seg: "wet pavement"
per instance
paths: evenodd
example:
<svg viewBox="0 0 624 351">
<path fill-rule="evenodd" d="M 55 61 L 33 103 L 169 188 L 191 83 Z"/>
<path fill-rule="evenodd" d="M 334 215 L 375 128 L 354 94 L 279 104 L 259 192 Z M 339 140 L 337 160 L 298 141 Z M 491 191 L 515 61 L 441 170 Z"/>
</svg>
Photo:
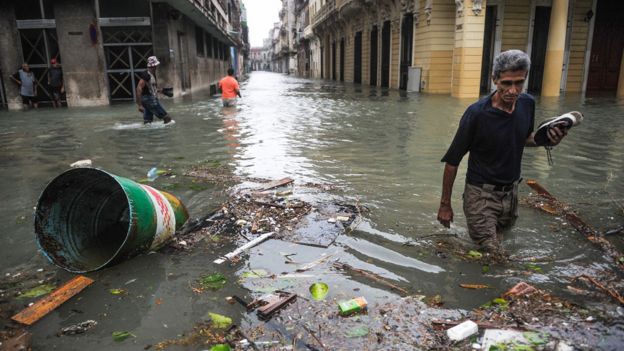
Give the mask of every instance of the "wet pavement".
<svg viewBox="0 0 624 351">
<path fill-rule="evenodd" d="M 523 205 L 516 227 L 504 237 L 503 246 L 518 258 L 536 257 L 538 269 L 493 265 L 486 274 L 481 265 L 460 260 L 414 244 L 420 238 L 453 235 L 468 239 L 460 204 L 466 160 L 462 163 L 454 190 L 455 225 L 448 231 L 436 222 L 443 166 L 439 161 L 452 138 L 463 110 L 474 101 L 434 95 L 408 94 L 353 85 L 315 81 L 256 71 L 242 86 L 242 98 L 237 109 L 223 109 L 218 99 L 199 93 L 176 100 L 162 100 L 176 123 L 166 127 L 160 124 L 144 127 L 134 105 L 13 112 L 0 112 L 0 163 L 4 179 L 0 185 L 2 230 L 1 274 L 56 269 L 38 252 L 32 227 L 33 208 L 46 183 L 78 159 L 92 159 L 94 166 L 131 179 L 142 180 L 150 168 L 171 169 L 177 177 L 160 177 L 150 185 L 172 192 L 185 203 L 193 217 L 199 217 L 218 207 L 226 198 L 224 183 L 194 182 L 182 173 L 200 164 L 226 165 L 235 176 L 274 179 L 292 177 L 296 184 L 316 183 L 336 186 L 324 196 L 346 202 L 358 202 L 369 208 L 362 223 L 351 234 L 340 236 L 328 250 L 271 239 L 251 251 L 250 257 L 235 265 L 216 266 L 211 262 L 220 254 L 235 249 L 233 242 L 220 245 L 218 253 L 211 244 L 183 252 L 160 252 L 142 256 L 90 275 L 97 282 L 32 327 L 34 349 L 137 349 L 182 335 L 211 312 L 231 316 L 237 324 L 255 324 L 255 316 L 244 314 L 239 306 L 225 303 L 225 297 L 233 294 L 250 298 L 274 288 L 298 292 L 306 297 L 309 284 L 322 280 L 330 286 L 329 300 L 363 296 L 375 303 L 399 298 L 384 286 L 319 265 L 301 277 L 275 280 L 243 278 L 243 272 L 260 269 L 277 274 L 295 269 L 284 261 L 284 253 L 301 263 L 315 261 L 325 252 L 352 266 L 377 273 L 415 294 L 442 296 L 445 307 L 471 309 L 495 298 L 521 279 L 582 303 L 564 289 L 572 276 L 610 268 L 609 260 L 565 222 Z M 536 179 L 599 230 L 613 229 L 624 223 L 624 124 L 624 103 L 610 98 L 563 97 L 537 99 L 537 120 L 575 109 L 584 113 L 586 121 L 553 151 L 554 166 L 549 166 L 544 148 L 525 149 L 523 177 Z M 228 281 L 222 290 L 197 294 L 191 287 L 200 277 L 212 273 L 224 273 Z M 57 338 L 58 329 L 92 318 L 99 324 L 86 334 Z M 468 290 L 458 288 L 459 283 L 488 284 L 494 289 Z M 114 342 L 111 332 L 130 331 L 134 336 L 121 343 Z M 622 236 L 613 236 L 610 240 L 622 250 Z M 122 296 L 109 293 L 113 287 L 128 291 Z M 70 274 L 59 271 L 60 282 L 69 279 Z M 531 192 L 527 186 L 522 186 L 521 198 Z"/>
</svg>

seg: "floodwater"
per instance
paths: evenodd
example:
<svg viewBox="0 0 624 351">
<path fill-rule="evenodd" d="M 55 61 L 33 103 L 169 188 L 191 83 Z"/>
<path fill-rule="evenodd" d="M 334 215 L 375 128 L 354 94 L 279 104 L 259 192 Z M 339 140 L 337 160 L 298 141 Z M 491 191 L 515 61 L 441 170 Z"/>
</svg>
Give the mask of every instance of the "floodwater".
<svg viewBox="0 0 624 351">
<path fill-rule="evenodd" d="M 446 307 L 471 309 L 497 296 L 521 279 L 562 294 L 570 276 L 609 267 L 608 261 L 577 232 L 554 217 L 522 205 L 519 218 L 515 228 L 504 237 L 503 245 L 515 256 L 544 258 L 540 271 L 529 275 L 508 274 L 506 267 L 494 267 L 485 275 L 479 266 L 403 244 L 428 235 L 456 234 L 467 239 L 460 203 L 467 157 L 463 162 L 453 192 L 454 224 L 449 231 L 436 222 L 443 166 L 440 160 L 453 136 L 463 110 L 474 101 L 444 96 L 400 93 L 361 86 L 295 78 L 274 73 L 254 72 L 242 86 L 242 98 L 237 109 L 222 109 L 218 99 L 199 93 L 176 100 L 162 100 L 177 123 L 167 127 L 157 124 L 145 128 L 133 104 L 93 108 L 47 109 L 0 113 L 0 165 L 2 169 L 0 216 L 2 224 L 1 274 L 54 268 L 38 251 L 33 232 L 33 208 L 46 183 L 79 159 L 91 159 L 96 167 L 132 179 L 144 179 L 149 168 L 172 169 L 178 177 L 157 179 L 152 186 L 171 189 L 187 205 L 193 217 L 201 216 L 225 200 L 221 184 L 199 187 L 174 186 L 185 170 L 196 164 L 216 161 L 232 167 L 237 175 L 275 179 L 290 176 L 299 184 L 310 182 L 336 185 L 341 190 L 332 194 L 353 202 L 357 200 L 370 210 L 356 232 L 338 237 L 335 245 L 325 249 L 270 240 L 252 250 L 249 258 L 235 266 L 216 266 L 212 262 L 218 254 L 202 247 L 183 253 L 152 253 L 89 275 L 97 282 L 32 327 L 34 349 L 93 350 L 123 349 L 134 350 L 186 333 L 210 312 L 232 316 L 238 323 L 254 323 L 255 316 L 245 314 L 239 306 L 225 304 L 224 297 L 233 294 L 250 298 L 269 284 L 239 280 L 242 272 L 259 268 L 275 274 L 293 270 L 280 253 L 295 253 L 297 262 L 311 262 L 326 252 L 357 268 L 374 271 L 417 294 L 442 296 Z M 525 149 L 523 177 L 536 179 L 558 198 L 571 205 L 590 224 L 602 231 L 624 224 L 624 102 L 608 98 L 567 97 L 538 99 L 537 120 L 572 110 L 582 111 L 586 119 L 553 151 L 554 165 L 549 167 L 544 148 Z M 330 284 L 330 298 L 365 296 L 371 301 L 396 295 L 365 279 L 344 276 L 323 266 L 307 272 L 314 277 L 294 278 L 278 285 L 306 296 L 309 284 L 320 279 Z M 189 286 L 201 275 L 220 272 L 228 276 L 228 284 L 223 290 L 196 295 Z M 99 321 L 97 328 L 76 337 L 56 337 L 59 328 L 89 319 Z M 495 289 L 467 291 L 458 287 L 459 283 L 491 284 Z M 111 332 L 128 330 L 135 336 L 121 343 L 114 343 Z M 115 297 L 108 290 L 112 288 L 126 288 L 128 295 Z M 613 242 L 622 248 L 622 237 L 612 237 Z M 526 197 L 530 190 L 523 185 L 520 197 Z M 60 271 L 61 280 L 68 280 L 71 275 Z"/>
</svg>

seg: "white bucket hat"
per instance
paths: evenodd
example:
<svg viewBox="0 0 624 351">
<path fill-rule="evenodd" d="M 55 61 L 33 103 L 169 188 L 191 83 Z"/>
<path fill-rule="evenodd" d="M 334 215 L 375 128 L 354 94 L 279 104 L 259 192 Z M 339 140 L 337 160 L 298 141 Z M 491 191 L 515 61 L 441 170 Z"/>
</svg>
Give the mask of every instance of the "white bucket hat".
<svg viewBox="0 0 624 351">
<path fill-rule="evenodd" d="M 149 56 L 147 62 L 147 67 L 155 67 L 159 65 L 161 63 L 158 60 L 156 56 Z"/>
</svg>

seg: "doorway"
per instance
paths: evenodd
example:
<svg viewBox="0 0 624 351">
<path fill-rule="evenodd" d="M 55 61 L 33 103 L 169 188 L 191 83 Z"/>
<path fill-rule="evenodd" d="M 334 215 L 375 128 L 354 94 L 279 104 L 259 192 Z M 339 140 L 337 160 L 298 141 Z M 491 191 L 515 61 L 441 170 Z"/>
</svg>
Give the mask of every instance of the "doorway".
<svg viewBox="0 0 624 351">
<path fill-rule="evenodd" d="M 587 92 L 613 92 L 617 91 L 619 73 L 621 68 L 622 51 L 624 50 L 624 22 L 621 21 L 621 16 L 624 12 L 624 2 L 620 1 L 610 1 L 600 0 L 597 4 L 594 32 L 592 41 L 587 87 Z"/>
<path fill-rule="evenodd" d="M 358 31 L 355 35 L 354 42 L 354 83 L 361 84 L 362 72 L 362 32 Z"/>
<path fill-rule="evenodd" d="M 483 47 L 481 71 L 480 86 L 480 93 L 489 93 L 491 89 L 491 84 L 492 66 L 494 55 L 494 47 L 496 31 L 497 6 L 487 6 L 486 9 Z"/>
<path fill-rule="evenodd" d="M 382 29 L 382 40 L 381 56 L 382 54 L 381 63 L 381 87 L 389 87 L 390 61 L 390 43 L 391 39 L 390 34 L 390 21 L 384 21 Z"/>
<path fill-rule="evenodd" d="M 529 75 L 529 80 L 527 88 L 528 91 L 534 94 L 540 94 L 541 92 L 544 69 L 545 59 L 549 29 L 549 25 L 551 12 L 551 7 L 543 6 L 537 6 L 535 9 L 534 26 L 531 46 L 531 67 Z"/>
<path fill-rule="evenodd" d="M 336 43 L 335 41 L 332 43 L 331 54 L 332 76 L 331 78 L 334 80 L 338 79 L 337 78 L 336 71 Z"/>
<path fill-rule="evenodd" d="M 188 71 L 188 50 L 186 38 L 184 32 L 177 31 L 178 45 L 178 62 L 177 66 L 179 74 L 181 85 L 181 91 L 184 92 L 188 91 L 191 88 L 189 72 Z"/>
<path fill-rule="evenodd" d="M 409 67 L 411 66 L 412 62 L 413 33 L 413 14 L 412 13 L 404 15 L 401 32 L 401 47 L 400 76 L 400 80 L 399 89 L 403 90 L 407 89 Z"/>
<path fill-rule="evenodd" d="M 369 68 L 370 76 L 370 86 L 377 86 L 377 67 L 378 59 L 377 61 L 378 55 L 378 31 L 377 26 L 373 26 L 370 36 L 370 70 Z"/>
<path fill-rule="evenodd" d="M 345 58 L 345 40 L 343 37 L 340 41 L 340 81 L 343 82 L 344 82 Z"/>
</svg>

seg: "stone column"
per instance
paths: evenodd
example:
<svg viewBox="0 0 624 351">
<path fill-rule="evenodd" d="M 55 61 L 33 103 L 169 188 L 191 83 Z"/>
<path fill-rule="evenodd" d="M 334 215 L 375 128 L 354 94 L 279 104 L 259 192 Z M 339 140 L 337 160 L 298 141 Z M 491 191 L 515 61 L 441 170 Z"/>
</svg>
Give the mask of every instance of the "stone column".
<svg viewBox="0 0 624 351">
<path fill-rule="evenodd" d="M 0 1 L 0 36 L 0 70 L 2 74 L 2 80 L 5 86 L 6 97 L 9 109 L 21 109 L 23 107 L 18 86 L 9 77 L 16 72 L 20 67 L 22 58 L 20 40 L 16 25 L 14 6 L 11 1 Z"/>
<path fill-rule="evenodd" d="M 472 11 L 473 4 L 473 0 L 465 0 L 463 8 L 458 7 L 455 23 L 455 45 L 453 53 L 452 76 L 452 96 L 462 98 L 478 98 L 480 91 L 481 65 L 482 61 L 485 19 L 485 11 Z"/>
<path fill-rule="evenodd" d="M 567 23 L 569 4 L 569 0 L 553 0 L 553 4 L 551 9 L 551 13 L 547 45 L 541 95 L 544 96 L 559 96 L 564 55 L 565 44 Z"/>
<path fill-rule="evenodd" d="M 94 45 L 91 41 L 89 31 L 89 25 L 96 22 L 96 11 L 94 1 L 68 0 L 57 0 L 54 8 L 56 23 L 56 28 L 62 63 L 64 84 L 67 96 L 67 106 L 88 106 L 109 105 L 108 87 L 106 77 L 106 65 L 102 43 L 101 33 L 98 26 L 98 43 Z"/>
</svg>

